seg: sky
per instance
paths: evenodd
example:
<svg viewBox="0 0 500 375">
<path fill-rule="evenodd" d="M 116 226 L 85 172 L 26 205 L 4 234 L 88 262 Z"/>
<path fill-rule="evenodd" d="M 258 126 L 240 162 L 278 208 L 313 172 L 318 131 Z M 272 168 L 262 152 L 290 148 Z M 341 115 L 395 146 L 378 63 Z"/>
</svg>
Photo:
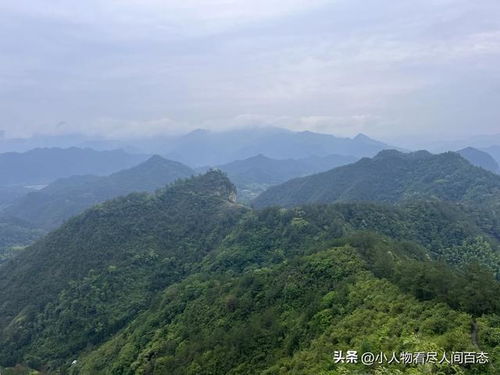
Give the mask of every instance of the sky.
<svg viewBox="0 0 500 375">
<path fill-rule="evenodd" d="M 131 138 L 183 133 L 198 128 L 218 130 L 248 126 L 277 126 L 297 130 L 310 130 L 342 136 L 353 136 L 361 132 L 383 140 L 463 137 L 500 132 L 500 0 L 278 0 L 85 0 L 18 0 L 0 2 L 0 137 L 26 137 L 36 134 L 56 135 L 74 133 L 110 138 Z"/>
</svg>

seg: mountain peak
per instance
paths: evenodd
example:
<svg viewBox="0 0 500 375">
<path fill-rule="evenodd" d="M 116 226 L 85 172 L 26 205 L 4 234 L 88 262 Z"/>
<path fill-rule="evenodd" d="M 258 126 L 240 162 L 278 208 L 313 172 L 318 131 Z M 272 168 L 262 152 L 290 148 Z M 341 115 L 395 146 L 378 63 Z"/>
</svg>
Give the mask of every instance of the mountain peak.
<svg viewBox="0 0 500 375">
<path fill-rule="evenodd" d="M 362 133 L 358 133 L 353 139 L 357 141 L 374 141 L 371 138 L 366 135 Z"/>
<path fill-rule="evenodd" d="M 145 161 L 144 163 L 162 163 L 166 161 L 168 160 L 166 159 L 161 156 L 157 154 L 155 154 Z"/>
<path fill-rule="evenodd" d="M 248 160 L 270 160 L 272 159 L 268 157 L 261 153 L 258 154 L 252 157 L 245 159 Z"/>
<path fill-rule="evenodd" d="M 229 179 L 224 172 L 219 169 L 212 169 L 204 174 L 192 177 L 188 179 L 178 181 L 174 184 L 173 189 L 178 190 L 182 190 L 192 192 L 192 193 L 219 197 L 232 203 L 236 202 L 236 188 Z"/>
<path fill-rule="evenodd" d="M 431 153 L 425 150 L 421 150 L 407 153 L 403 152 L 393 149 L 386 149 L 388 150 L 383 150 L 378 153 L 373 159 L 375 160 L 389 158 L 397 158 L 412 159 L 416 160 L 419 159 L 423 159 L 431 157 L 432 155 Z"/>
</svg>

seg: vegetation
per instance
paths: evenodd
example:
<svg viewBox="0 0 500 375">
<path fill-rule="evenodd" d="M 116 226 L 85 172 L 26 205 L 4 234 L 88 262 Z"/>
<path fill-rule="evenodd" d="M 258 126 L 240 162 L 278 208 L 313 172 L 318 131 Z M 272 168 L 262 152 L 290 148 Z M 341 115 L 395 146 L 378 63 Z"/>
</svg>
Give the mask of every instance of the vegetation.
<svg viewBox="0 0 500 375">
<path fill-rule="evenodd" d="M 2 209 L 9 204 L 19 198 L 34 190 L 34 189 L 29 188 L 22 186 L 0 186 L 0 209 Z"/>
<path fill-rule="evenodd" d="M 19 220 L 11 219 L 0 222 L 0 264 L 14 255 L 17 251 L 22 249 L 26 246 L 29 245 L 41 237 L 44 233 L 43 231 L 32 227 L 30 225 Z"/>
<path fill-rule="evenodd" d="M 134 192 L 153 191 L 180 178 L 185 178 L 195 174 L 192 169 L 178 162 L 167 160 L 159 156 L 154 156 L 146 161 L 134 167 L 114 173 L 109 176 L 75 176 L 57 180 L 41 190 L 27 194 L 5 209 L 3 213 L 10 217 L 15 217 L 28 222 L 37 227 L 45 229 L 54 229 L 71 217 L 94 205 L 116 197 Z"/>
<path fill-rule="evenodd" d="M 474 165 L 495 173 L 500 173 L 500 167 L 496 160 L 492 156 L 486 152 L 472 147 L 468 147 L 457 151 L 460 155 Z"/>
<path fill-rule="evenodd" d="M 478 205 L 496 210 L 498 218 L 500 209 L 500 177 L 481 168 L 474 167 L 459 155 L 451 152 L 435 155 L 422 151 L 406 154 L 393 150 L 386 150 L 371 159 L 365 158 L 353 164 L 337 168 L 330 171 L 289 181 L 269 189 L 258 197 L 253 203 L 257 207 L 276 205 L 290 207 L 307 203 L 329 203 L 345 201 L 362 201 L 394 203 L 417 199 L 434 199 Z"/>
<path fill-rule="evenodd" d="M 446 202 L 413 201 L 399 207 L 362 203 L 307 206 L 292 209 L 268 208 L 257 212 L 235 203 L 235 188 L 219 170 L 178 182 L 153 194 L 137 193 L 96 206 L 70 221 L 0 267 L 0 365 L 30 368 L 46 373 L 73 374 L 262 374 L 497 374 L 500 357 L 500 285 L 494 273 L 498 271 L 498 237 L 492 219 L 481 218 L 462 207 Z M 429 351 L 488 351 L 491 362 L 481 365 L 372 366 L 337 364 L 332 360 L 335 349 L 378 352 Z"/>
<path fill-rule="evenodd" d="M 358 159 L 352 156 L 336 155 L 330 155 L 323 157 L 311 157 L 299 159 L 272 159 L 261 154 L 247 159 L 234 161 L 230 163 L 222 165 L 218 167 L 227 174 L 230 179 L 238 188 L 238 200 L 244 202 L 248 202 L 269 187 L 286 181 L 293 178 L 312 174 L 328 170 L 336 167 L 354 162 Z"/>
</svg>

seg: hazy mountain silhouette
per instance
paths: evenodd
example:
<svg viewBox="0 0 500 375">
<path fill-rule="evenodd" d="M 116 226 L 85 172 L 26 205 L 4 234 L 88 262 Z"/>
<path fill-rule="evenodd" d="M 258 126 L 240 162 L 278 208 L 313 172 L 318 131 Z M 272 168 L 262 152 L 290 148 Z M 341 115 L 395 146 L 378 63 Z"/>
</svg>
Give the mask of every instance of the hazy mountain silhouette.
<svg viewBox="0 0 500 375">
<path fill-rule="evenodd" d="M 192 169 L 178 162 L 167 160 L 159 156 L 153 156 L 146 161 L 132 168 L 120 171 L 108 176 L 95 176 L 91 175 L 75 176 L 57 180 L 41 190 L 30 193 L 14 202 L 3 211 L 3 216 L 19 218 L 41 228 L 48 229 L 54 228 L 70 217 L 75 215 L 92 206 L 115 197 L 133 192 L 152 191 L 162 187 L 180 178 L 189 177 L 195 173 Z"/>
<path fill-rule="evenodd" d="M 456 152 L 458 153 L 472 164 L 495 173 L 499 173 L 500 169 L 499 165 L 496 161 L 491 155 L 484 151 L 471 147 L 467 147 Z"/>
<path fill-rule="evenodd" d="M 165 154 L 172 159 L 181 161 L 189 165 L 197 166 L 226 164 L 232 161 L 245 159 L 260 154 L 275 159 L 298 159 L 316 156 L 325 156 L 333 154 L 355 156 L 355 157 L 372 156 L 380 151 L 391 147 L 381 142 L 376 141 L 364 135 L 359 135 L 353 138 L 342 138 L 331 135 L 316 133 L 308 131 L 296 132 L 279 128 L 255 128 L 214 132 L 200 129 L 183 136 L 165 147 Z"/>
<path fill-rule="evenodd" d="M 72 147 L 67 149 L 55 148 L 40 148 L 21 153 L 11 152 L 0 154 L 0 186 L 13 185 L 32 185 L 47 184 L 59 178 L 85 174 L 106 175 L 137 164 L 147 159 L 148 155 L 130 154 L 121 150 L 105 151 L 97 151 L 88 148 L 84 149 Z"/>
</svg>

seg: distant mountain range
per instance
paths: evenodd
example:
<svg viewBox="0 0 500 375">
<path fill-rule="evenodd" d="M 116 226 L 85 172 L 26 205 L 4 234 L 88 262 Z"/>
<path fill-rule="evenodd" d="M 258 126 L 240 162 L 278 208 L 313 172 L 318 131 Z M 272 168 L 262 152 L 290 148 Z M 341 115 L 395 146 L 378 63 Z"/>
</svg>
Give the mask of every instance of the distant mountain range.
<svg viewBox="0 0 500 375">
<path fill-rule="evenodd" d="M 106 175 L 137 164 L 145 160 L 148 156 L 139 154 L 130 154 L 121 150 L 105 151 L 97 151 L 87 148 L 83 149 L 74 147 L 65 149 L 57 148 L 40 148 L 21 153 L 11 152 L 0 154 L 0 186 L 15 185 L 40 185 L 47 184 L 59 178 L 85 174 Z"/>
<path fill-rule="evenodd" d="M 178 162 L 167 160 L 159 156 L 154 156 L 134 167 L 114 173 L 108 176 L 96 176 L 92 175 L 74 176 L 57 180 L 41 190 L 29 193 L 13 203 L 2 211 L 3 216 L 12 217 L 26 221 L 37 227 L 45 229 L 51 229 L 56 227 L 69 217 L 73 216 L 94 205 L 113 198 L 133 192 L 153 191 L 181 178 L 189 177 L 195 173 L 192 169 Z"/>
<path fill-rule="evenodd" d="M 359 158 L 353 156 L 335 155 L 330 155 L 322 157 L 316 156 L 300 159 L 273 159 L 260 154 L 243 160 L 239 160 L 226 164 L 217 166 L 217 168 L 225 172 L 232 182 L 237 186 L 239 200 L 246 202 L 254 198 L 263 191 L 271 186 L 282 183 L 290 179 L 316 173 L 354 162 Z"/>
<path fill-rule="evenodd" d="M 120 149 L 148 154 L 159 154 L 173 160 L 177 160 L 192 166 L 217 165 L 248 158 L 260 154 L 277 159 L 296 159 L 314 156 L 326 156 L 332 154 L 350 155 L 358 157 L 372 156 L 381 150 L 394 147 L 372 139 L 365 135 L 361 134 L 353 138 L 344 138 L 307 131 L 297 132 L 275 127 L 255 127 L 223 131 L 196 130 L 184 135 L 176 136 L 163 136 L 122 140 L 93 139 L 82 135 L 50 136 L 37 136 L 25 139 L 0 139 L 0 151 L 24 151 L 39 147 L 57 146 L 62 147 L 90 147 L 94 149 Z"/>
<path fill-rule="evenodd" d="M 15 192 L 19 195 L 16 200 L 6 207 L 0 213 L 3 217 L 19 219 L 41 229 L 48 230 L 57 227 L 67 219 L 79 213 L 92 206 L 107 200 L 134 192 L 153 191 L 181 178 L 189 177 L 197 173 L 193 169 L 181 163 L 165 159 L 156 155 L 137 166 L 114 173 L 108 176 L 78 175 L 56 180 L 40 190 L 30 192 L 26 188 L 11 192 L 8 196 L 15 196 Z M 251 158 L 219 166 L 238 187 L 238 200 L 247 202 L 270 186 L 278 184 L 295 177 L 311 174 L 355 161 L 357 158 L 338 155 L 332 155 L 325 157 L 313 157 L 297 160 L 278 160 L 259 155 Z"/>
<path fill-rule="evenodd" d="M 221 132 L 215 132 L 204 130 L 197 130 L 181 137 L 165 148 L 165 156 L 194 166 L 217 165 L 248 158 L 259 154 L 263 154 L 274 159 L 298 159 L 316 156 L 327 156 L 332 154 L 353 156 L 355 157 L 372 156 L 383 149 L 392 148 L 386 144 L 379 142 L 361 134 L 353 138 L 340 138 L 332 135 L 316 133 L 307 131 L 301 132 L 295 132 L 279 128 L 257 128 L 253 129 L 244 129 Z"/>
<path fill-rule="evenodd" d="M 456 152 L 458 153 L 472 164 L 495 173 L 500 173 L 500 169 L 499 165 L 493 157 L 489 153 L 477 149 L 472 147 L 468 147 Z"/>
<path fill-rule="evenodd" d="M 334 168 L 343 165 L 355 162 L 358 158 L 351 156 L 335 155 L 331 155 L 324 157 L 312 157 L 301 159 L 272 159 L 261 154 L 247 159 L 236 161 L 217 167 L 225 172 L 233 183 L 243 185 L 257 183 L 272 185 L 281 183 L 291 178 L 307 175 Z"/>
<path fill-rule="evenodd" d="M 487 202 L 496 207 L 500 206 L 500 177 L 485 170 L 472 165 L 458 154 L 451 152 L 435 155 L 425 151 L 421 151 L 408 154 L 393 150 L 380 151 L 373 159 L 364 158 L 353 164 L 310 176 L 294 179 L 277 186 L 270 188 L 254 200 L 255 207 L 278 205 L 288 207 L 308 203 L 329 203 L 345 201 L 372 201 L 394 203 L 417 198 L 431 199 L 435 198 L 446 201 L 483 203 Z"/>
</svg>

